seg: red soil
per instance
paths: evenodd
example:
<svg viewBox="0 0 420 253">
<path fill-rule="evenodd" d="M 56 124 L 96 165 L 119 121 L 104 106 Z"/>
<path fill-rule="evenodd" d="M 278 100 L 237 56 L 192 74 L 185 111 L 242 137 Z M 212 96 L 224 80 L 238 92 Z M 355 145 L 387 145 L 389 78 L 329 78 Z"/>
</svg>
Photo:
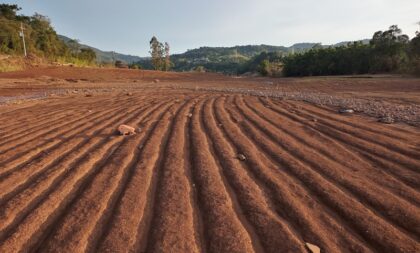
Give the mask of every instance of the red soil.
<svg viewBox="0 0 420 253">
<path fill-rule="evenodd" d="M 57 95 L 34 101 L 24 101 L 0 106 L 0 252 L 307 252 L 305 242 L 319 246 L 323 252 L 420 252 L 420 128 L 402 124 L 384 125 L 365 115 L 339 115 L 335 109 L 297 101 L 244 95 L 240 93 L 203 91 L 202 88 L 239 88 L 266 89 L 270 82 L 283 82 L 282 90 L 304 89 L 342 95 L 351 89 L 352 96 L 367 97 L 367 93 L 402 104 L 419 102 L 417 80 L 394 79 L 355 80 L 354 86 L 334 89 L 333 82 L 348 83 L 351 79 L 236 79 L 215 75 L 145 72 L 122 70 L 55 68 L 0 74 L 0 96 L 13 96 L 32 93 L 34 89 Z M 136 135 L 120 136 L 116 130 L 121 123 L 135 127 Z M 398 97 L 392 80 L 414 93 Z M 247 158 L 242 161 L 236 157 L 241 153 Z M 64 80 L 69 78 L 76 79 L 77 83 Z M 56 93 L 59 88 L 70 92 Z M 86 89 L 93 97 L 85 97 Z M 161 80 L 157 85 L 152 81 L 157 78 Z"/>
</svg>

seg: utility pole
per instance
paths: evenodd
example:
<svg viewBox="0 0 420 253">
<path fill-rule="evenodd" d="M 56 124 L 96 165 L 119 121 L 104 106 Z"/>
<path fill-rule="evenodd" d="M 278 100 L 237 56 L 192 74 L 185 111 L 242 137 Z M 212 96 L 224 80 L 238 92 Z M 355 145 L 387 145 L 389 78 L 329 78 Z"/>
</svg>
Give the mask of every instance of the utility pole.
<svg viewBox="0 0 420 253">
<path fill-rule="evenodd" d="M 26 45 L 24 31 L 23 23 L 21 21 L 21 26 L 20 37 L 22 37 L 23 45 L 24 52 L 24 56 L 27 57 Z"/>
</svg>

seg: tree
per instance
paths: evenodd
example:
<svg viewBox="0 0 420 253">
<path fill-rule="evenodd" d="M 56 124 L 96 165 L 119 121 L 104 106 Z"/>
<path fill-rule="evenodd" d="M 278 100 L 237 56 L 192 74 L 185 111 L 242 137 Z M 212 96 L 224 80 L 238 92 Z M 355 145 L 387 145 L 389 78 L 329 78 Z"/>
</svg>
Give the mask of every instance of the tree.
<svg viewBox="0 0 420 253">
<path fill-rule="evenodd" d="M 90 64 L 92 64 L 96 59 L 96 54 L 93 49 L 89 48 L 82 48 L 78 54 L 78 58 L 86 61 Z"/>
<path fill-rule="evenodd" d="M 165 53 L 165 71 L 169 71 L 171 67 L 170 54 L 170 47 L 168 43 L 166 41 L 165 43 L 164 49 Z"/>
<path fill-rule="evenodd" d="M 160 42 L 158 40 L 155 36 L 153 36 L 150 42 L 150 52 L 152 59 L 152 64 L 155 70 L 163 70 L 165 66 L 164 65 L 164 60 L 163 62 L 164 56 L 164 54 L 165 50 L 163 44 Z"/>
<path fill-rule="evenodd" d="M 12 5 L 8 4 L 0 4 L 0 17 L 4 17 L 7 19 L 15 19 L 16 17 L 16 13 L 22 9 L 15 4 Z"/>
<path fill-rule="evenodd" d="M 417 36 L 411 40 L 409 49 L 410 55 L 411 71 L 415 74 L 420 76 L 420 32 L 417 32 Z"/>
<path fill-rule="evenodd" d="M 409 38 L 407 35 L 403 34 L 401 29 L 396 25 L 391 25 L 389 29 L 383 32 L 379 31 L 375 33 L 370 43 L 373 47 L 374 63 L 372 66 L 372 71 L 377 72 L 394 72 L 406 64 L 408 60 L 407 47 L 409 42 Z"/>
</svg>

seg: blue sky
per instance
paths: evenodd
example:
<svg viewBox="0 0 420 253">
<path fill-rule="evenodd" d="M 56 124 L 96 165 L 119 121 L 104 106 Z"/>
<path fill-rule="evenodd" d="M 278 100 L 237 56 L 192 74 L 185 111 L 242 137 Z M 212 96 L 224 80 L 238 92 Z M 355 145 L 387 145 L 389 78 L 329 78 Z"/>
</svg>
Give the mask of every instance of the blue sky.
<svg viewBox="0 0 420 253">
<path fill-rule="evenodd" d="M 35 12 L 48 16 L 58 33 L 78 39 L 83 43 L 105 50 L 143 56 L 148 55 L 148 41 L 155 34 L 160 41 L 169 41 L 173 52 L 177 53 L 202 46 L 228 46 L 252 44 L 264 44 L 289 46 L 299 42 L 320 42 L 324 44 L 331 44 L 337 42 L 370 38 L 375 31 L 385 29 L 393 24 L 398 24 L 411 38 L 420 27 L 414 23 L 420 21 L 420 0 L 302 0 L 153 0 L 147 1 L 135 0 L 24 0 L 8 1 L 0 0 L 1 3 L 16 3 L 23 8 L 22 13 L 31 15 Z"/>
</svg>

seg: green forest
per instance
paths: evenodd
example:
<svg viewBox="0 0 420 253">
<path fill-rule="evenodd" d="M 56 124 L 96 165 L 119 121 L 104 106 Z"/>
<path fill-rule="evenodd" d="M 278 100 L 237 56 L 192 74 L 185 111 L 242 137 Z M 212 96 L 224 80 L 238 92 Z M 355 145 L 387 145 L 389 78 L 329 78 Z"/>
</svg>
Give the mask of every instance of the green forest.
<svg viewBox="0 0 420 253">
<path fill-rule="evenodd" d="M 26 48 L 29 56 L 35 56 L 44 58 L 53 61 L 72 63 L 80 65 L 89 65 L 94 64 L 96 57 L 95 52 L 88 48 L 70 47 L 60 39 L 56 32 L 51 25 L 50 20 L 45 16 L 36 13 L 31 16 L 17 15 L 21 9 L 18 5 L 0 4 L 0 53 L 11 55 L 24 55 L 24 48 L 22 36 L 25 35 Z M 23 35 L 21 32 L 23 27 Z"/>
<path fill-rule="evenodd" d="M 365 44 L 357 42 L 347 44 L 343 46 L 324 48 L 314 48 L 304 53 L 289 55 L 280 59 L 283 63 L 283 76 L 304 76 L 337 75 L 369 74 L 388 73 L 399 73 L 420 74 L 420 32 L 417 36 L 410 40 L 408 36 L 402 33 L 398 26 L 394 25 L 385 31 L 379 31 L 374 34 L 369 44 Z"/>
</svg>

